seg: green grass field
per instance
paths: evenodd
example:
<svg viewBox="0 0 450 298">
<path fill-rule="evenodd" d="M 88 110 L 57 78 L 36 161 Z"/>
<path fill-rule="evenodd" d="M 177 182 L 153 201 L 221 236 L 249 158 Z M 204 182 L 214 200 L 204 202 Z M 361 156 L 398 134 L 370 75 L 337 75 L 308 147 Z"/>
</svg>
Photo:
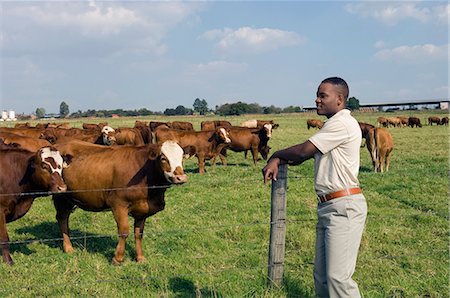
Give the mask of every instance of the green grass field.
<svg viewBox="0 0 450 298">
<path fill-rule="evenodd" d="M 267 267 L 270 221 L 270 186 L 262 183 L 261 168 L 266 164 L 262 159 L 255 168 L 250 158 L 245 161 L 243 153 L 229 152 L 227 168 L 219 163 L 214 167 L 207 165 L 205 175 L 199 175 L 195 158 L 185 161 L 185 169 L 189 177 L 189 182 L 181 186 L 170 188 L 166 193 L 166 209 L 147 220 L 144 241 L 144 251 L 147 261 L 141 264 L 134 262 L 134 236 L 128 237 L 126 261 L 120 266 L 110 265 L 117 241 L 115 224 L 111 212 L 95 213 L 76 210 L 71 217 L 70 227 L 76 252 L 71 256 L 63 253 L 51 197 L 38 198 L 28 214 L 23 218 L 8 225 L 14 267 L 0 263 L 0 297 L 96 296 L 105 297 L 315 297 L 312 273 L 314 252 L 316 199 L 313 188 L 313 160 L 289 169 L 288 177 L 286 250 L 283 287 L 279 290 L 267 288 Z M 354 278 L 358 283 L 364 297 L 449 297 L 449 291 L 449 171 L 449 127 L 426 125 L 422 128 L 390 128 L 395 143 L 390 172 L 374 174 L 367 148 L 361 148 L 361 168 L 359 178 L 368 202 L 369 212 Z M 202 120 L 225 119 L 236 125 L 247 118 L 272 119 L 280 125 L 269 144 L 273 151 L 304 141 L 316 131 L 306 129 L 306 118 L 323 118 L 313 114 L 294 114 L 290 115 L 257 115 L 233 117 L 179 117 L 173 118 L 155 117 L 141 120 L 158 119 L 191 121 L 198 130 Z M 377 117 L 384 114 L 370 113 L 354 113 L 355 117 L 360 121 L 374 124 Z M 108 119 L 110 126 L 133 126 L 135 118 Z M 422 122 L 434 111 L 414 111 L 414 115 L 420 117 Z M 84 122 L 97 123 L 105 119 L 89 119 Z M 73 125 L 81 126 L 80 120 Z M 410 114 L 406 111 L 395 114 Z"/>
</svg>

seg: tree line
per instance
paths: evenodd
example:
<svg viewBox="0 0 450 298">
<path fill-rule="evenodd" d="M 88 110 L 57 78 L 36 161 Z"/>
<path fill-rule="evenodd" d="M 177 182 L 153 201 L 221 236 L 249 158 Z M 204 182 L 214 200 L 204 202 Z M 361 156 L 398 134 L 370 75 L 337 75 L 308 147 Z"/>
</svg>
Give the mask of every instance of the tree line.
<svg viewBox="0 0 450 298">
<path fill-rule="evenodd" d="M 221 105 L 216 105 L 215 109 L 210 109 L 206 100 L 202 99 L 196 98 L 191 109 L 180 105 L 174 108 L 166 108 L 164 112 L 152 111 L 145 108 L 134 110 L 125 110 L 121 109 L 107 110 L 99 110 L 89 109 L 86 111 L 77 110 L 76 112 L 70 113 L 68 104 L 65 101 L 61 102 L 58 117 L 63 118 L 102 117 L 111 117 L 115 115 L 122 117 L 131 116 L 138 116 L 161 115 L 171 116 L 182 115 L 190 115 L 199 114 L 199 115 L 214 114 L 224 116 L 250 114 L 269 114 L 292 113 L 304 112 L 303 108 L 299 106 L 289 106 L 284 108 L 280 108 L 273 105 L 269 106 L 262 106 L 256 103 L 247 103 L 239 101 L 235 103 L 228 103 Z M 359 100 L 354 97 L 350 97 L 347 103 L 347 107 L 352 110 L 359 109 Z M 35 114 L 37 118 L 43 118 L 48 116 L 44 108 L 37 108 Z"/>
</svg>

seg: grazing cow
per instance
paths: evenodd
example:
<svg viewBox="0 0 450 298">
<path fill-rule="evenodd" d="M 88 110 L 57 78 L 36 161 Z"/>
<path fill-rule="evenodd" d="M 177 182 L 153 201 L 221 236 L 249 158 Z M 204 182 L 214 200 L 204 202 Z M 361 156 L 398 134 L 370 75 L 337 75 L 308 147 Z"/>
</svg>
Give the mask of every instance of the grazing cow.
<svg viewBox="0 0 450 298">
<path fill-rule="evenodd" d="M 308 119 L 307 122 L 307 128 L 310 129 L 310 127 L 315 128 L 321 129 L 322 128 L 324 124 L 321 120 L 315 119 Z"/>
<path fill-rule="evenodd" d="M 448 126 L 449 121 L 449 117 L 443 117 L 441 120 L 440 124 L 443 125 Z"/>
<path fill-rule="evenodd" d="M 402 125 L 402 124 L 401 120 L 397 117 L 388 117 L 390 118 L 386 118 L 386 119 L 388 123 L 388 127 L 401 127 Z"/>
<path fill-rule="evenodd" d="M 145 144 L 140 131 L 138 128 L 119 128 L 115 130 L 115 144 L 118 145 L 129 145 L 140 146 Z"/>
<path fill-rule="evenodd" d="M 430 116 L 428 119 L 428 125 L 432 126 L 433 123 L 437 123 L 435 124 L 440 125 L 441 121 L 441 119 L 439 117 L 435 116 Z"/>
<path fill-rule="evenodd" d="M 270 138 L 267 131 L 266 127 L 260 128 L 232 127 L 229 130 L 231 142 L 227 144 L 223 144 L 219 146 L 220 152 L 220 156 L 224 165 L 226 164 L 223 157 L 226 156 L 226 150 L 229 149 L 235 152 L 246 152 L 250 150 L 252 154 L 253 160 L 255 166 L 257 165 L 258 155 L 258 151 L 266 161 L 268 155 L 271 148 L 267 145 Z M 215 157 L 212 162 L 214 165 L 215 161 Z"/>
<path fill-rule="evenodd" d="M 401 127 L 405 127 L 408 126 L 408 122 L 409 118 L 404 116 L 399 116 L 397 117 L 400 121 L 400 125 Z"/>
<path fill-rule="evenodd" d="M 390 157 L 392 152 L 394 148 L 394 145 L 392 136 L 387 129 L 383 128 L 375 128 L 370 130 L 366 142 L 367 148 L 370 153 L 375 172 L 384 172 L 384 166 L 385 166 L 386 173 L 389 169 L 390 161 Z"/>
<path fill-rule="evenodd" d="M 46 146 L 50 146 L 52 144 L 46 140 L 33 138 L 31 137 L 23 136 L 5 132 L 0 132 L 0 139 L 2 139 L 4 143 L 5 144 L 9 144 L 13 143 L 17 144 L 20 148 L 33 152 L 35 152 L 41 148 Z"/>
<path fill-rule="evenodd" d="M 409 117 L 408 120 L 408 127 L 409 125 L 412 129 L 415 125 L 417 127 L 422 127 L 422 125 L 420 119 L 416 117 Z"/>
<path fill-rule="evenodd" d="M 17 220 L 27 213 L 36 197 L 47 196 L 49 191 L 56 192 L 61 192 L 66 191 L 66 185 L 62 178 L 62 170 L 64 166 L 64 162 L 62 157 L 56 149 L 52 147 L 43 147 L 36 152 L 32 152 L 24 149 L 6 149 L 0 150 L 0 192 L 0 246 L 2 250 L 3 261 L 8 264 L 13 264 L 9 249 L 9 238 L 6 227 L 7 223 Z"/>
<path fill-rule="evenodd" d="M 181 147 L 174 142 L 170 141 L 160 144 L 148 144 L 140 147 L 130 146 L 102 147 L 84 143 L 68 143 L 59 145 L 59 150 L 68 154 L 74 152 L 78 153 L 72 157 L 69 167 L 65 171 L 64 176 L 69 192 L 62 194 L 52 195 L 57 213 L 56 217 L 63 237 L 63 251 L 70 253 L 74 250 L 69 237 L 69 217 L 75 205 L 84 210 L 97 212 L 110 209 L 114 216 L 118 229 L 119 240 L 112 260 L 113 264 L 121 264 L 124 259 L 126 239 L 130 233 L 128 219 L 129 215 L 134 218 L 134 230 L 136 259 L 139 263 L 145 260 L 142 248 L 142 239 L 145 221 L 149 217 L 164 209 L 165 205 L 165 190 L 172 184 L 181 184 L 188 181 L 182 165 L 183 151 Z"/>
<path fill-rule="evenodd" d="M 367 138 L 371 129 L 375 128 L 376 127 L 372 125 L 367 123 L 359 122 L 358 121 L 362 134 L 362 138 L 366 140 L 367 142 Z M 364 147 L 365 145 L 365 143 L 363 143 L 362 142 L 361 147 Z"/>
<path fill-rule="evenodd" d="M 379 127 L 388 127 L 389 124 L 387 118 L 381 116 L 377 118 L 377 121 L 376 126 Z"/>
<path fill-rule="evenodd" d="M 202 175 L 205 171 L 205 160 L 213 158 L 220 152 L 218 149 L 218 145 L 224 143 L 230 143 L 229 131 L 228 128 L 220 127 L 215 130 L 209 131 L 186 131 L 163 128 L 158 128 L 156 131 L 156 140 L 158 144 L 168 140 L 176 141 L 183 149 L 185 153 L 190 156 L 194 155 L 198 158 L 199 172 Z"/>
<path fill-rule="evenodd" d="M 171 128 L 175 129 L 180 130 L 194 131 L 194 129 L 192 123 L 188 122 L 178 121 L 173 121 L 171 124 Z"/>
</svg>

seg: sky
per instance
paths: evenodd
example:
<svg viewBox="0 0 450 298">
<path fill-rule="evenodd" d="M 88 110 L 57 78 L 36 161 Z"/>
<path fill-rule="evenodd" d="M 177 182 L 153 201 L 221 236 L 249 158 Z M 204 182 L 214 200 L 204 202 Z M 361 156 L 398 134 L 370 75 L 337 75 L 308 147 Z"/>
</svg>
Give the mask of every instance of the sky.
<svg viewBox="0 0 450 298">
<path fill-rule="evenodd" d="M 244 102 L 277 107 L 297 106 L 306 107 L 314 106 L 315 94 L 321 81 L 327 77 L 338 76 L 344 78 L 350 86 L 350 97 L 355 97 L 363 104 L 449 98 L 449 22 L 450 6 L 447 1 L 286 1 L 191 1 L 187 2 L 161 1 L 4 1 L 0 2 L 1 15 L 0 42 L 1 57 L 0 86 L 0 110 L 14 110 L 18 113 L 32 113 L 42 107 L 49 113 L 58 113 L 61 101 L 67 102 L 71 113 L 76 111 L 121 109 L 130 110 L 146 108 L 152 111 L 161 111 L 181 105 L 191 109 L 196 98 L 205 99 L 211 109 L 226 103 Z"/>
</svg>

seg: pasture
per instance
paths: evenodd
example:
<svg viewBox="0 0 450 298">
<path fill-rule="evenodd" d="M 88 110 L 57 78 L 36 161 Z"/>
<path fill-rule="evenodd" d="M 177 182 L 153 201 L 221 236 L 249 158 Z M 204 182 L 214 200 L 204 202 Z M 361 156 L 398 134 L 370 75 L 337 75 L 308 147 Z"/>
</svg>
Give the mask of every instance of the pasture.
<svg viewBox="0 0 450 298">
<path fill-rule="evenodd" d="M 0 297 L 70 296 L 133 297 L 315 297 L 312 273 L 315 241 L 316 201 L 313 185 L 313 159 L 288 170 L 287 224 L 284 285 L 281 289 L 268 289 L 267 284 L 267 266 L 270 220 L 270 186 L 262 183 L 261 168 L 266 164 L 262 159 L 255 168 L 250 158 L 244 159 L 243 153 L 228 152 L 228 167 L 219 163 L 213 167 L 207 164 L 204 176 L 197 173 L 197 162 L 195 158 L 184 161 L 189 180 L 185 185 L 170 188 L 166 193 L 166 209 L 147 220 L 143 245 L 146 262 L 137 264 L 134 260 L 134 246 L 133 235 L 128 236 L 125 263 L 119 267 L 110 264 L 117 241 L 115 222 L 110 212 L 95 213 L 76 210 L 71 217 L 70 224 L 75 251 L 73 255 L 64 254 L 51 197 L 36 199 L 29 213 L 22 218 L 7 225 L 11 241 L 11 251 L 15 264 L 10 267 L 0 262 Z M 364 297 L 449 297 L 449 251 L 448 247 L 449 183 L 449 126 L 426 126 L 428 115 L 445 116 L 436 111 L 400 111 L 394 115 L 413 115 L 420 118 L 424 128 L 388 128 L 394 137 L 395 148 L 392 155 L 390 171 L 386 173 L 374 173 L 367 148 L 361 148 L 361 166 L 359 179 L 368 203 L 368 218 L 360 249 L 355 276 Z M 152 117 L 144 120 L 191 121 L 198 130 L 201 121 L 223 119 L 237 125 L 245 119 L 272 119 L 280 125 L 269 142 L 271 152 L 304 141 L 317 130 L 306 128 L 306 118 L 324 119 L 313 113 L 276 115 L 248 115 L 232 117 Z M 387 113 L 353 113 L 359 121 L 375 124 L 377 116 L 394 116 Z M 111 127 L 133 126 L 135 118 L 107 119 Z M 97 123 L 106 119 L 84 119 L 83 122 Z M 81 127 L 81 120 L 72 120 L 73 126 Z"/>
</svg>

